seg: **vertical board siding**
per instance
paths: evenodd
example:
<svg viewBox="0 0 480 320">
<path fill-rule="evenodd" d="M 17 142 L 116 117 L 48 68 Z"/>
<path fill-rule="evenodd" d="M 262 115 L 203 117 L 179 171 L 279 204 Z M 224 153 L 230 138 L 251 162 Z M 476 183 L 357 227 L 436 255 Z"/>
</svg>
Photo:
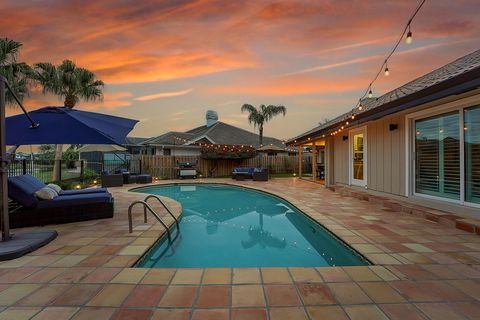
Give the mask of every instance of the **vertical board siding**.
<svg viewBox="0 0 480 320">
<path fill-rule="evenodd" d="M 395 115 L 390 117 L 371 122 L 367 124 L 367 187 L 372 190 L 399 195 L 405 195 L 405 177 L 406 173 L 405 154 L 405 128 L 406 128 L 404 115 Z M 342 140 L 342 135 L 337 135 L 332 139 L 334 142 L 334 183 L 349 184 L 349 167 L 350 163 L 349 154 L 350 142 Z M 397 130 L 390 131 L 389 124 L 398 124 Z"/>
<path fill-rule="evenodd" d="M 349 183 L 349 140 L 343 140 L 343 135 L 335 135 L 333 139 L 335 144 L 334 151 L 334 175 L 336 183 L 347 184 Z"/>
<path fill-rule="evenodd" d="M 392 121 L 386 120 L 381 123 L 383 131 L 384 141 L 384 165 L 383 184 L 384 188 L 383 191 L 388 193 L 392 193 L 392 168 L 393 170 L 392 163 L 393 159 L 392 158 L 392 131 L 389 130 L 389 125 Z"/>
</svg>

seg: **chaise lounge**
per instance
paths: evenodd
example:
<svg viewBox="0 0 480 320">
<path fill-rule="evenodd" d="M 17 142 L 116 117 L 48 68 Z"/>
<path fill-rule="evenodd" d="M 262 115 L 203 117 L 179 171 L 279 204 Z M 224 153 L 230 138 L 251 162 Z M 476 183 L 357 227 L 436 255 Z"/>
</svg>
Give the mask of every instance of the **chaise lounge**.
<svg viewBox="0 0 480 320">
<path fill-rule="evenodd" d="M 41 226 L 49 224 L 58 224 L 89 220 L 107 218 L 112 218 L 114 210 L 114 199 L 107 189 L 103 188 L 97 188 L 77 190 L 60 190 L 57 196 L 50 200 L 41 200 L 34 193 L 47 186 L 36 178 L 28 174 L 8 178 L 8 195 L 14 207 L 10 212 L 10 227 L 14 228 L 34 226 Z"/>
</svg>

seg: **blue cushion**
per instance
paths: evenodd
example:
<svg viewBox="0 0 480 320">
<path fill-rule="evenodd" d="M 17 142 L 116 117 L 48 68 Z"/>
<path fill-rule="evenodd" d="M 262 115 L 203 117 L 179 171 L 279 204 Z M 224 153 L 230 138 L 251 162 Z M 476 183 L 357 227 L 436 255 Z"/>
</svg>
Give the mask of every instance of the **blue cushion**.
<svg viewBox="0 0 480 320">
<path fill-rule="evenodd" d="M 253 168 L 239 167 L 240 168 L 236 168 L 235 167 L 234 172 L 243 173 L 251 173 L 253 172 Z"/>
<path fill-rule="evenodd" d="M 29 207 L 35 206 L 38 201 L 34 193 L 44 187 L 46 186 L 36 178 L 32 176 L 27 174 L 27 175 L 16 176 L 8 178 L 8 196 L 12 199 L 20 203 L 24 206 Z"/>
<path fill-rule="evenodd" d="M 85 194 L 69 195 L 59 196 L 52 200 L 43 200 L 39 201 L 36 207 L 39 208 L 53 208 L 75 206 L 89 204 L 100 203 L 104 203 L 111 202 L 112 198 L 111 194 L 107 192 L 101 193 L 95 193 Z"/>
<path fill-rule="evenodd" d="M 59 196 L 73 195 L 80 194 L 102 193 L 108 192 L 109 191 L 105 188 L 86 188 L 88 189 L 72 190 L 61 190 L 59 194 Z"/>
</svg>

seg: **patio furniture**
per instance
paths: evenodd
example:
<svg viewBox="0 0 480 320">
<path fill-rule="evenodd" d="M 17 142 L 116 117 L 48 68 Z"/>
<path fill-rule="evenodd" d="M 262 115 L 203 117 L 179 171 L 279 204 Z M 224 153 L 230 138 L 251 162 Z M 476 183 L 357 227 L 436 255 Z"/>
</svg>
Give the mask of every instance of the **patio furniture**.
<svg viewBox="0 0 480 320">
<path fill-rule="evenodd" d="M 245 175 L 239 174 L 237 175 L 235 175 L 234 179 L 237 181 L 244 181 L 245 179 Z"/>
<path fill-rule="evenodd" d="M 39 199 L 35 196 L 35 192 L 46 186 L 35 177 L 28 175 L 9 177 L 8 180 L 9 191 L 8 195 L 16 204 L 15 208 L 10 214 L 10 227 L 14 228 L 34 226 L 41 226 L 49 224 L 57 224 L 104 218 L 112 218 L 114 210 L 114 200 L 111 194 L 105 189 L 91 189 L 64 191 L 62 190 L 58 196 L 51 200 L 43 200 Z"/>
<path fill-rule="evenodd" d="M 123 174 L 120 173 L 116 174 L 109 174 L 108 172 L 104 172 L 101 177 L 102 185 L 102 187 L 106 188 L 107 187 L 114 187 L 123 186 Z"/>
<path fill-rule="evenodd" d="M 268 181 L 268 169 L 262 168 L 255 168 L 253 174 L 253 178 L 252 176 L 253 181 Z"/>
<path fill-rule="evenodd" d="M 136 182 L 138 183 L 142 183 L 144 184 L 148 183 L 152 183 L 152 176 L 148 174 L 141 174 L 136 176 Z"/>
<path fill-rule="evenodd" d="M 235 167 L 231 174 L 232 178 L 232 179 L 236 179 L 239 176 L 243 176 L 243 178 L 253 178 L 253 176 L 254 168 L 242 167 L 237 167 L 236 169 Z"/>
<path fill-rule="evenodd" d="M 121 174 L 123 175 L 123 183 L 126 184 L 132 184 L 137 182 L 138 175 L 134 173 L 126 172 Z"/>
</svg>

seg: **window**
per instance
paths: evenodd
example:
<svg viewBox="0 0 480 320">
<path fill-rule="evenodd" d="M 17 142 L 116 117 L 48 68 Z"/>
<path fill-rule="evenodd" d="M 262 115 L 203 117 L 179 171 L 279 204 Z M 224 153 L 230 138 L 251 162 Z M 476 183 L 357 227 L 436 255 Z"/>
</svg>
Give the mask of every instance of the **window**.
<svg viewBox="0 0 480 320">
<path fill-rule="evenodd" d="M 363 133 L 353 134 L 353 178 L 357 180 L 363 180 L 364 176 L 364 137 Z"/>
<path fill-rule="evenodd" d="M 171 149 L 168 148 L 164 148 L 163 151 L 163 155 L 166 156 L 170 156 L 171 154 Z"/>
<path fill-rule="evenodd" d="M 415 191 L 417 193 L 460 200 L 460 120 L 459 113 L 457 111 L 440 115 L 415 121 Z"/>
<path fill-rule="evenodd" d="M 465 201 L 480 204 L 480 106 L 476 106 L 464 110 L 464 135 L 465 157 Z"/>
</svg>

